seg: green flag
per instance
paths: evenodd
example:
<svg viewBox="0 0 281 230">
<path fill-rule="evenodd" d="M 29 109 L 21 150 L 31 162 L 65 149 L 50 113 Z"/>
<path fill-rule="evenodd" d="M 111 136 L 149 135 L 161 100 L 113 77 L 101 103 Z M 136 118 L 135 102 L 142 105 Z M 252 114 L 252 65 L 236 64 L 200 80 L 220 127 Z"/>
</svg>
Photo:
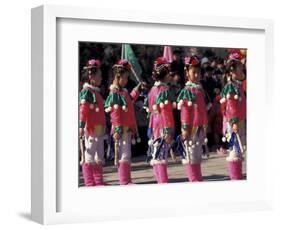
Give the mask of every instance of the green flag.
<svg viewBox="0 0 281 230">
<path fill-rule="evenodd" d="M 138 83 L 140 78 L 141 78 L 142 70 L 140 64 L 139 65 L 138 60 L 135 55 L 130 45 L 128 44 L 122 44 L 122 51 L 121 58 L 124 59 L 128 60 L 131 65 L 133 70 L 132 71 L 133 73 L 134 71 L 137 76 L 136 78 L 132 72 L 130 75 L 131 79 Z"/>
</svg>

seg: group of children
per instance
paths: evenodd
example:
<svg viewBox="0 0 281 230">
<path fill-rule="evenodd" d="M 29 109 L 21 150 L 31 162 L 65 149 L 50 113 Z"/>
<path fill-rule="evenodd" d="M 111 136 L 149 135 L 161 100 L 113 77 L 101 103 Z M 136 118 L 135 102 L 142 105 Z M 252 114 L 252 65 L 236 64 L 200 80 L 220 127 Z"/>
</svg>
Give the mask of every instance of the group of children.
<svg viewBox="0 0 281 230">
<path fill-rule="evenodd" d="M 185 86 L 175 95 L 171 85 L 171 74 L 170 63 L 163 57 L 158 57 L 154 63 L 152 77 L 155 83 L 150 90 L 144 103 L 144 108 L 147 113 L 149 121 L 147 134 L 149 139 L 148 144 L 147 158 L 151 166 L 157 183 L 168 183 L 167 167 L 169 154 L 174 160 L 178 154 L 181 158 L 188 178 L 190 182 L 202 181 L 201 163 L 203 150 L 202 146 L 206 145 L 207 141 L 208 116 L 207 111 L 209 104 L 206 98 L 206 94 L 200 82 L 200 61 L 196 55 L 184 58 Z M 126 88 L 132 67 L 127 60 L 119 60 L 112 68 L 114 78 L 109 88 L 109 94 L 105 101 L 100 94 L 101 76 L 101 64 L 99 60 L 91 59 L 85 67 L 88 78 L 80 93 L 80 139 L 85 143 L 82 147 L 82 172 L 84 180 L 86 186 L 96 186 L 103 185 L 104 144 L 106 121 L 105 112 L 110 114 L 111 129 L 110 134 L 114 141 L 114 153 L 115 163 L 118 168 L 119 185 L 132 184 L 131 173 L 131 143 L 140 142 L 135 115 L 134 104 L 144 87 L 144 83 L 140 83 L 129 93 Z M 232 50 L 226 64 L 226 71 L 228 79 L 219 96 L 220 110 L 223 115 L 223 140 L 227 146 L 229 154 L 226 159 L 231 179 L 238 180 L 242 178 L 242 163 L 246 145 L 246 99 L 242 81 L 246 78 L 242 67 L 240 50 Z M 175 111 L 179 111 L 180 123 L 180 134 L 176 136 L 175 131 Z"/>
</svg>

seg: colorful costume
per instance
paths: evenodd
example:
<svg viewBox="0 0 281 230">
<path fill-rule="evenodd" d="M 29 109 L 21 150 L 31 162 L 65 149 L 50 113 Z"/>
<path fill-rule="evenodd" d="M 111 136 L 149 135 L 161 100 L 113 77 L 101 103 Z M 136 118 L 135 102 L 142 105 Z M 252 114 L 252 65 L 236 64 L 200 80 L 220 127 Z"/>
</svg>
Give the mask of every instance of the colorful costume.
<svg viewBox="0 0 281 230">
<path fill-rule="evenodd" d="M 231 179 L 241 178 L 242 172 L 242 162 L 243 158 L 237 156 L 241 153 L 243 153 L 246 148 L 246 99 L 245 92 L 243 88 L 243 82 L 236 80 L 231 80 L 223 87 L 221 94 L 221 104 L 224 122 L 223 132 L 225 136 L 222 141 L 226 141 L 230 143 L 229 145 L 230 149 L 229 150 L 230 154 L 227 158 L 230 175 Z M 234 60 L 239 61 L 239 54 L 235 49 L 230 55 L 230 60 Z M 236 135 L 233 134 L 232 125 L 234 123 L 236 123 L 238 127 L 238 131 Z M 232 148 L 233 142 L 237 142 L 239 139 L 240 147 L 240 151 L 236 148 Z M 238 137 L 235 139 L 234 137 Z"/>
<path fill-rule="evenodd" d="M 100 95 L 100 91 L 98 87 L 95 87 L 87 83 L 85 83 L 82 90 L 80 94 L 80 128 L 83 128 L 85 131 L 85 161 L 82 166 L 82 170 L 85 183 L 86 186 L 103 185 L 103 171 L 102 166 L 104 162 L 104 139 L 106 138 L 105 133 L 105 127 L 106 123 L 102 96 Z"/>
<path fill-rule="evenodd" d="M 172 96 L 168 86 L 165 82 L 156 81 L 154 85 L 151 89 L 145 102 L 144 107 L 148 113 L 149 119 L 149 125 L 147 134 L 149 139 L 149 148 L 147 153 L 149 162 L 153 167 L 154 172 L 158 183 L 168 183 L 167 166 L 167 160 L 171 145 L 167 143 L 164 139 L 164 135 L 167 134 L 173 135 L 174 129 L 173 107 Z M 168 65 L 166 61 L 162 58 L 163 59 L 158 59 L 159 63 L 157 63 L 158 67 L 161 66 L 166 69 L 164 66 Z"/>
<path fill-rule="evenodd" d="M 208 123 L 204 92 L 201 85 L 198 83 L 187 82 L 185 88 L 181 92 L 177 99 L 178 107 L 181 111 L 181 124 L 183 129 L 187 129 L 190 135 L 188 140 L 180 140 L 183 139 L 179 136 L 177 139 L 177 147 L 178 151 L 182 156 L 182 162 L 185 166 L 187 175 L 190 181 L 201 181 L 202 179 L 201 169 L 202 151 L 202 146 L 206 141 L 206 133 L 207 123 Z"/>
<path fill-rule="evenodd" d="M 188 139 L 184 140 L 181 136 L 178 136 L 174 145 L 176 150 L 182 157 L 182 162 L 185 166 L 187 176 L 191 182 L 200 181 L 202 180 L 201 166 L 202 156 L 202 146 L 207 142 L 206 133 L 207 126 L 208 122 L 206 105 L 205 100 L 205 94 L 203 89 L 200 83 L 196 83 L 188 81 L 186 84 L 185 88 L 182 89 L 177 99 L 177 106 L 181 113 L 181 123 L 182 129 L 186 130 L 189 134 Z M 185 60 L 186 65 L 198 66 L 199 62 L 198 59 L 194 56 L 190 57 L 186 57 Z"/>
<path fill-rule="evenodd" d="M 121 137 L 117 142 L 118 147 L 118 167 L 119 181 L 121 185 L 130 184 L 131 182 L 131 144 L 137 134 L 137 126 L 135 116 L 134 106 L 133 104 L 137 99 L 139 95 L 139 85 L 134 88 L 130 94 L 128 93 L 127 89 L 119 87 L 116 85 L 111 85 L 109 95 L 106 100 L 105 105 L 105 111 L 110 113 L 111 122 L 112 126 L 111 130 L 111 134 L 120 133 Z M 138 143 L 140 141 L 138 137 L 137 139 Z"/>
</svg>

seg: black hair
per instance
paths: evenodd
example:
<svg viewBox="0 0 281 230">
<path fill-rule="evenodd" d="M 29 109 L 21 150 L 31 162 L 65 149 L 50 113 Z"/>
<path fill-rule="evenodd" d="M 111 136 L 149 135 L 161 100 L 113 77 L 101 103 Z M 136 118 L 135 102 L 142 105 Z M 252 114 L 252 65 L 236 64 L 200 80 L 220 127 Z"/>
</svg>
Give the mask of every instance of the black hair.
<svg viewBox="0 0 281 230">
<path fill-rule="evenodd" d="M 242 64 L 239 60 L 230 60 L 226 65 L 226 73 L 228 74 L 238 67 L 238 66 Z"/>
<path fill-rule="evenodd" d="M 153 78 L 155 81 L 162 80 L 170 73 L 169 68 L 167 65 L 158 65 L 160 66 L 156 66 L 153 71 L 152 74 Z"/>
</svg>

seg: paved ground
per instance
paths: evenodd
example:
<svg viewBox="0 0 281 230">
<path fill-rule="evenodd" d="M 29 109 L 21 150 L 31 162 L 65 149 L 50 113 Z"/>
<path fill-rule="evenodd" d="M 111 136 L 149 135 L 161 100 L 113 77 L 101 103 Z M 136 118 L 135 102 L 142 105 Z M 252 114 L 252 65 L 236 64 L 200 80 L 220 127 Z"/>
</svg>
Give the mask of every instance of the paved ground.
<svg viewBox="0 0 281 230">
<path fill-rule="evenodd" d="M 210 153 L 210 157 L 202 161 L 202 172 L 204 181 L 214 181 L 229 180 L 226 162 L 226 156 L 219 156 L 215 153 Z M 152 167 L 148 165 L 145 161 L 145 156 L 139 156 L 133 158 L 132 169 L 132 177 L 133 183 L 140 184 L 149 184 L 156 183 L 153 174 Z M 184 168 L 179 158 L 175 164 L 171 159 L 169 159 L 168 170 L 169 183 L 184 182 L 188 181 L 185 173 Z M 112 185 L 118 185 L 118 181 L 117 170 L 116 165 L 115 167 L 112 162 L 107 164 L 104 168 L 104 179 L 107 184 Z M 243 179 L 246 179 L 246 163 L 244 160 L 243 165 Z M 84 185 L 81 173 L 80 174 L 80 181 L 79 185 L 82 186 Z"/>
</svg>

